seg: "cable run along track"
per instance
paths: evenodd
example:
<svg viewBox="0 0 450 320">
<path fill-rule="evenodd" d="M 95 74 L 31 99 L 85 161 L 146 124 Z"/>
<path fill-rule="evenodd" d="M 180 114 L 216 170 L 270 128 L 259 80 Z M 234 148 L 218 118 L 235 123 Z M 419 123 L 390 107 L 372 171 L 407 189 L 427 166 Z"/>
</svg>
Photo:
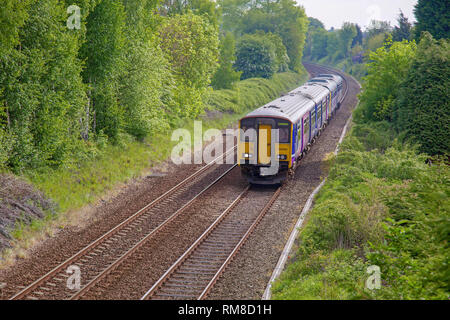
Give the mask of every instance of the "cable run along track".
<svg viewBox="0 0 450 320">
<path fill-rule="evenodd" d="M 29 299 L 33 300 L 44 299 L 78 299 L 93 286 L 115 269 L 148 240 L 164 229 L 168 227 L 175 218 L 180 215 L 200 196 L 225 177 L 231 171 L 238 165 L 231 165 L 223 172 L 223 165 L 216 165 L 217 160 L 237 150 L 235 146 L 201 168 L 193 174 L 154 200 L 118 225 L 38 279 L 15 294 L 9 300 Z M 85 285 L 75 292 L 67 288 L 67 279 L 71 276 L 67 272 L 68 266 L 76 266 L 80 268 Z M 211 183 L 204 186 L 204 180 Z M 169 205 L 176 209 L 168 209 Z M 196 195 L 189 197 L 192 192 Z M 218 178 L 216 171 L 220 174 Z"/>
</svg>

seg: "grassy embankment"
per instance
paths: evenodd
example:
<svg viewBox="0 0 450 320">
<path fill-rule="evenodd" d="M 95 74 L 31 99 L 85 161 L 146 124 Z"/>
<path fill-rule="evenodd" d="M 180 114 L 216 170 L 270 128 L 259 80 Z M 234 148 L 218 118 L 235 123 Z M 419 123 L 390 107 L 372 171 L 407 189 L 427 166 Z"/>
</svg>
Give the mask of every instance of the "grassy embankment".
<svg viewBox="0 0 450 320">
<path fill-rule="evenodd" d="M 41 220 L 35 220 L 29 225 L 19 224 L 13 233 L 15 239 L 25 241 L 24 248 L 30 246 L 28 239 L 43 231 L 48 232 L 52 225 L 63 226 L 65 222 L 65 213 L 75 211 L 88 204 L 94 203 L 109 191 L 133 178 L 137 178 L 146 173 L 154 166 L 169 158 L 173 147 L 179 142 L 171 142 L 171 131 L 159 133 L 140 142 L 131 140 L 115 146 L 107 144 L 93 160 L 86 160 L 56 169 L 49 169 L 25 172 L 24 177 L 58 205 L 59 209 L 57 215 L 49 215 Z M 211 92 L 206 108 L 213 116 L 201 116 L 204 131 L 210 128 L 223 129 L 236 121 L 247 112 L 270 101 L 281 93 L 292 89 L 307 80 L 307 74 L 288 73 L 274 74 L 272 80 L 256 78 L 237 82 L 233 90 L 220 90 Z M 180 120 L 177 126 L 193 132 L 193 120 Z"/>
<path fill-rule="evenodd" d="M 415 147 L 400 142 L 391 126 L 386 122 L 364 124 L 359 122 L 355 113 L 355 124 L 343 143 L 339 155 L 329 161 L 329 177 L 316 198 L 314 207 L 309 214 L 309 220 L 299 233 L 299 246 L 294 257 L 273 289 L 273 299 L 448 299 L 450 278 L 448 264 L 449 257 L 448 240 L 450 216 L 449 209 L 450 172 L 447 165 L 436 163 L 432 165 L 426 164 L 426 157 L 417 153 Z M 366 289 L 367 268 L 372 265 L 380 266 L 382 284 L 381 289 L 373 290 Z"/>
</svg>

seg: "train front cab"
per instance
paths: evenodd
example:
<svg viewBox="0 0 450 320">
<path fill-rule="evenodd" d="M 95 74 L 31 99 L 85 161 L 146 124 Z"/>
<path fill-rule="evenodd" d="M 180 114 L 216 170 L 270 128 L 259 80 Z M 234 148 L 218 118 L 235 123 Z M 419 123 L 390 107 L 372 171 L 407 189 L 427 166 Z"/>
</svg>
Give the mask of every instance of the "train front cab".
<svg viewBox="0 0 450 320">
<path fill-rule="evenodd" d="M 276 118 L 262 117 L 252 117 L 242 119 L 239 124 L 240 132 L 239 131 L 238 158 L 238 162 L 243 176 L 252 184 L 280 184 L 287 178 L 288 172 L 291 167 L 291 145 L 293 128 L 292 123 L 288 120 Z M 278 163 L 278 168 L 275 173 L 270 170 L 273 159 Z M 272 136 L 272 129 L 278 129 L 278 142 L 276 142 L 276 136 Z M 276 144 L 272 145 L 272 138 Z"/>
</svg>

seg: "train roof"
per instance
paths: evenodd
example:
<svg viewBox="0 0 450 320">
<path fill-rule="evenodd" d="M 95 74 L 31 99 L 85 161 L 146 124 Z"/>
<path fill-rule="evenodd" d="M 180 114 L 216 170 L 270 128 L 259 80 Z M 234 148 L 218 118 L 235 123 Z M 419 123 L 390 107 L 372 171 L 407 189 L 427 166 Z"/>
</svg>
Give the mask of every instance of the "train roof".
<svg viewBox="0 0 450 320">
<path fill-rule="evenodd" d="M 342 84 L 343 82 L 343 78 L 341 76 L 334 74 L 320 74 L 313 79 L 326 79 L 335 81 L 338 84 Z"/>
<path fill-rule="evenodd" d="M 337 86 L 337 85 L 336 81 L 330 79 L 322 78 L 314 78 L 310 80 L 309 79 L 308 83 L 315 83 L 319 85 L 321 85 L 327 88 L 331 91 L 332 91 L 336 90 Z"/>
<path fill-rule="evenodd" d="M 297 89 L 299 93 L 308 98 L 312 100 L 316 103 L 320 103 L 323 99 L 325 97 L 330 94 L 330 91 L 325 87 L 321 85 L 316 83 L 310 82 Z"/>
<path fill-rule="evenodd" d="M 243 119 L 247 118 L 262 117 L 270 117 L 284 119 L 296 123 L 307 112 L 312 108 L 331 92 L 337 89 L 337 81 L 341 78 L 337 75 L 335 79 L 329 77 L 325 79 L 313 78 L 307 83 L 293 90 L 287 94 L 261 107 L 246 115 Z"/>
</svg>

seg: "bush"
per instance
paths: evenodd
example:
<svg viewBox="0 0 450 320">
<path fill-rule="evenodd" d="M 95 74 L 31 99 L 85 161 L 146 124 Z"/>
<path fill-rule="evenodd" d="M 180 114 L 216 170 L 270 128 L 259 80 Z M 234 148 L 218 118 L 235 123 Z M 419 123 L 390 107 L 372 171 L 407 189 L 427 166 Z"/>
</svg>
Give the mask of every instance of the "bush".
<svg viewBox="0 0 450 320">
<path fill-rule="evenodd" d="M 398 106 L 396 112 L 396 125 L 400 131 L 405 131 L 410 140 L 421 145 L 420 151 L 432 155 L 450 153 L 450 88 L 449 84 L 450 70 L 450 40 L 435 41 L 430 34 L 426 33 L 420 43 L 415 57 L 412 61 L 411 67 L 405 77 L 405 81 L 400 90 L 397 102 Z"/>
<path fill-rule="evenodd" d="M 403 41 L 405 42 L 397 42 L 388 47 L 392 43 L 387 42 L 385 46 L 370 54 L 371 61 L 368 65 L 368 74 L 364 79 L 363 91 L 360 95 L 361 104 L 360 111 L 366 120 L 374 121 L 383 120 L 391 121 L 393 118 L 394 106 L 394 102 L 397 97 L 398 91 L 409 69 L 416 50 L 416 46 L 415 42 Z"/>
<path fill-rule="evenodd" d="M 258 34 L 245 34 L 239 41 L 237 48 L 237 57 L 235 67 L 238 71 L 242 71 L 241 79 L 244 80 L 250 78 L 254 78 L 258 77 L 265 78 L 270 78 L 278 69 L 276 51 L 276 47 L 270 39 L 264 35 Z"/>
</svg>

